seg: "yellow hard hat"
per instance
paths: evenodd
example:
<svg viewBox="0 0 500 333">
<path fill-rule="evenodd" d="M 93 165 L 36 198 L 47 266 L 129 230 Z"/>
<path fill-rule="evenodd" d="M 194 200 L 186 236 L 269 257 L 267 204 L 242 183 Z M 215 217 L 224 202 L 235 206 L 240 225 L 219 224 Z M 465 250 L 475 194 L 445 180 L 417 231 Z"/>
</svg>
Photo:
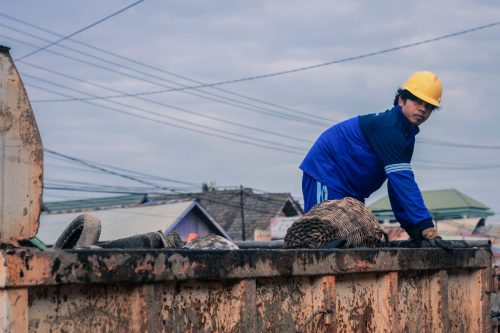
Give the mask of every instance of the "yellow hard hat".
<svg viewBox="0 0 500 333">
<path fill-rule="evenodd" d="M 442 91 L 442 84 L 437 75 L 429 71 L 420 71 L 412 74 L 407 81 L 403 84 L 403 88 L 407 90 L 417 97 L 428 103 L 438 107 L 440 106 Z"/>
</svg>

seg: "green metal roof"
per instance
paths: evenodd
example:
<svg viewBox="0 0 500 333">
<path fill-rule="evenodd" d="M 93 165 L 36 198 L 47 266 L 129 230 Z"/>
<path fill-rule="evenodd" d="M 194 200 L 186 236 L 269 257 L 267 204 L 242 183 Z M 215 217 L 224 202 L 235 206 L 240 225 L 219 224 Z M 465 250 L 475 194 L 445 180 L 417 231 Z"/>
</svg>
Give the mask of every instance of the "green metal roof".
<svg viewBox="0 0 500 333">
<path fill-rule="evenodd" d="M 68 211 L 83 210 L 96 209 L 104 207 L 122 206 L 123 205 L 139 204 L 144 202 L 148 199 L 146 194 L 132 194 L 123 196 L 113 197 L 94 198 L 88 199 L 74 200 L 55 202 L 44 202 L 42 207 L 42 211 L 49 212 L 57 212 Z"/>
<path fill-rule="evenodd" d="M 490 208 L 476 200 L 471 198 L 455 189 L 443 189 L 445 190 L 426 191 L 422 192 L 423 199 L 427 207 L 430 211 L 457 209 L 490 210 Z M 388 196 L 385 196 L 367 207 L 374 212 L 392 211 L 392 210 Z"/>
</svg>

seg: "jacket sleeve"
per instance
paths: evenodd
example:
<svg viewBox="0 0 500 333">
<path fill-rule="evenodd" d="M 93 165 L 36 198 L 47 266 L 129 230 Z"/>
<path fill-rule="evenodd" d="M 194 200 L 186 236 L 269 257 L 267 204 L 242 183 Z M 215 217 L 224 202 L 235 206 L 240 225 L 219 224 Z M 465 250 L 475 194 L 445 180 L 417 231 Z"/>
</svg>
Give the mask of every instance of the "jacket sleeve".
<svg viewBox="0 0 500 333">
<path fill-rule="evenodd" d="M 413 149 L 413 145 L 406 144 L 406 139 L 402 131 L 397 128 L 386 128 L 372 134 L 372 147 L 383 162 L 388 181 L 388 193 L 392 208 L 396 218 L 403 228 L 414 238 L 419 235 L 422 230 L 433 226 L 432 218 L 424 203 L 421 193 L 415 181 L 413 172 L 411 168 L 410 162 Z"/>
<path fill-rule="evenodd" d="M 434 226 L 429 212 L 425 205 L 420 191 L 415 181 L 413 172 L 409 163 L 387 165 L 385 168 L 388 180 L 388 192 L 392 208 L 396 218 L 404 229 L 408 231 L 417 229 L 418 235 L 424 229 Z M 408 233 L 415 238 L 409 231 Z"/>
</svg>

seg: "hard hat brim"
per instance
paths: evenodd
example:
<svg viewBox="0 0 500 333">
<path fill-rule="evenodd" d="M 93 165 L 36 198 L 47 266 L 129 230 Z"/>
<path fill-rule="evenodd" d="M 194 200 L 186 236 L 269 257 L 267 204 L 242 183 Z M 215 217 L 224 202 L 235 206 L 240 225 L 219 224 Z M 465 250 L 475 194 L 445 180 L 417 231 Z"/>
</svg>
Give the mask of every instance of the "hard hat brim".
<svg viewBox="0 0 500 333">
<path fill-rule="evenodd" d="M 421 93 L 416 89 L 410 86 L 405 83 L 404 85 L 403 83 L 403 88 L 407 90 L 415 96 L 428 103 L 436 107 L 438 107 L 440 106 L 440 102 L 422 93 Z"/>
</svg>

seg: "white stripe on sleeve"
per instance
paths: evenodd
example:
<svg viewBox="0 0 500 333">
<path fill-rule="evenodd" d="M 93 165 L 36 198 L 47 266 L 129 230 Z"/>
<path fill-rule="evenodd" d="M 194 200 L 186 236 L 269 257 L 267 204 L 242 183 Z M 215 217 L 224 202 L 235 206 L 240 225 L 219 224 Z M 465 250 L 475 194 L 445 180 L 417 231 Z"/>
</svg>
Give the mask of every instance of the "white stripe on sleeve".
<svg viewBox="0 0 500 333">
<path fill-rule="evenodd" d="M 400 163 L 398 164 L 394 164 L 388 165 L 384 167 L 386 174 L 388 174 L 394 172 L 408 170 L 412 171 L 410 163 Z"/>
</svg>

